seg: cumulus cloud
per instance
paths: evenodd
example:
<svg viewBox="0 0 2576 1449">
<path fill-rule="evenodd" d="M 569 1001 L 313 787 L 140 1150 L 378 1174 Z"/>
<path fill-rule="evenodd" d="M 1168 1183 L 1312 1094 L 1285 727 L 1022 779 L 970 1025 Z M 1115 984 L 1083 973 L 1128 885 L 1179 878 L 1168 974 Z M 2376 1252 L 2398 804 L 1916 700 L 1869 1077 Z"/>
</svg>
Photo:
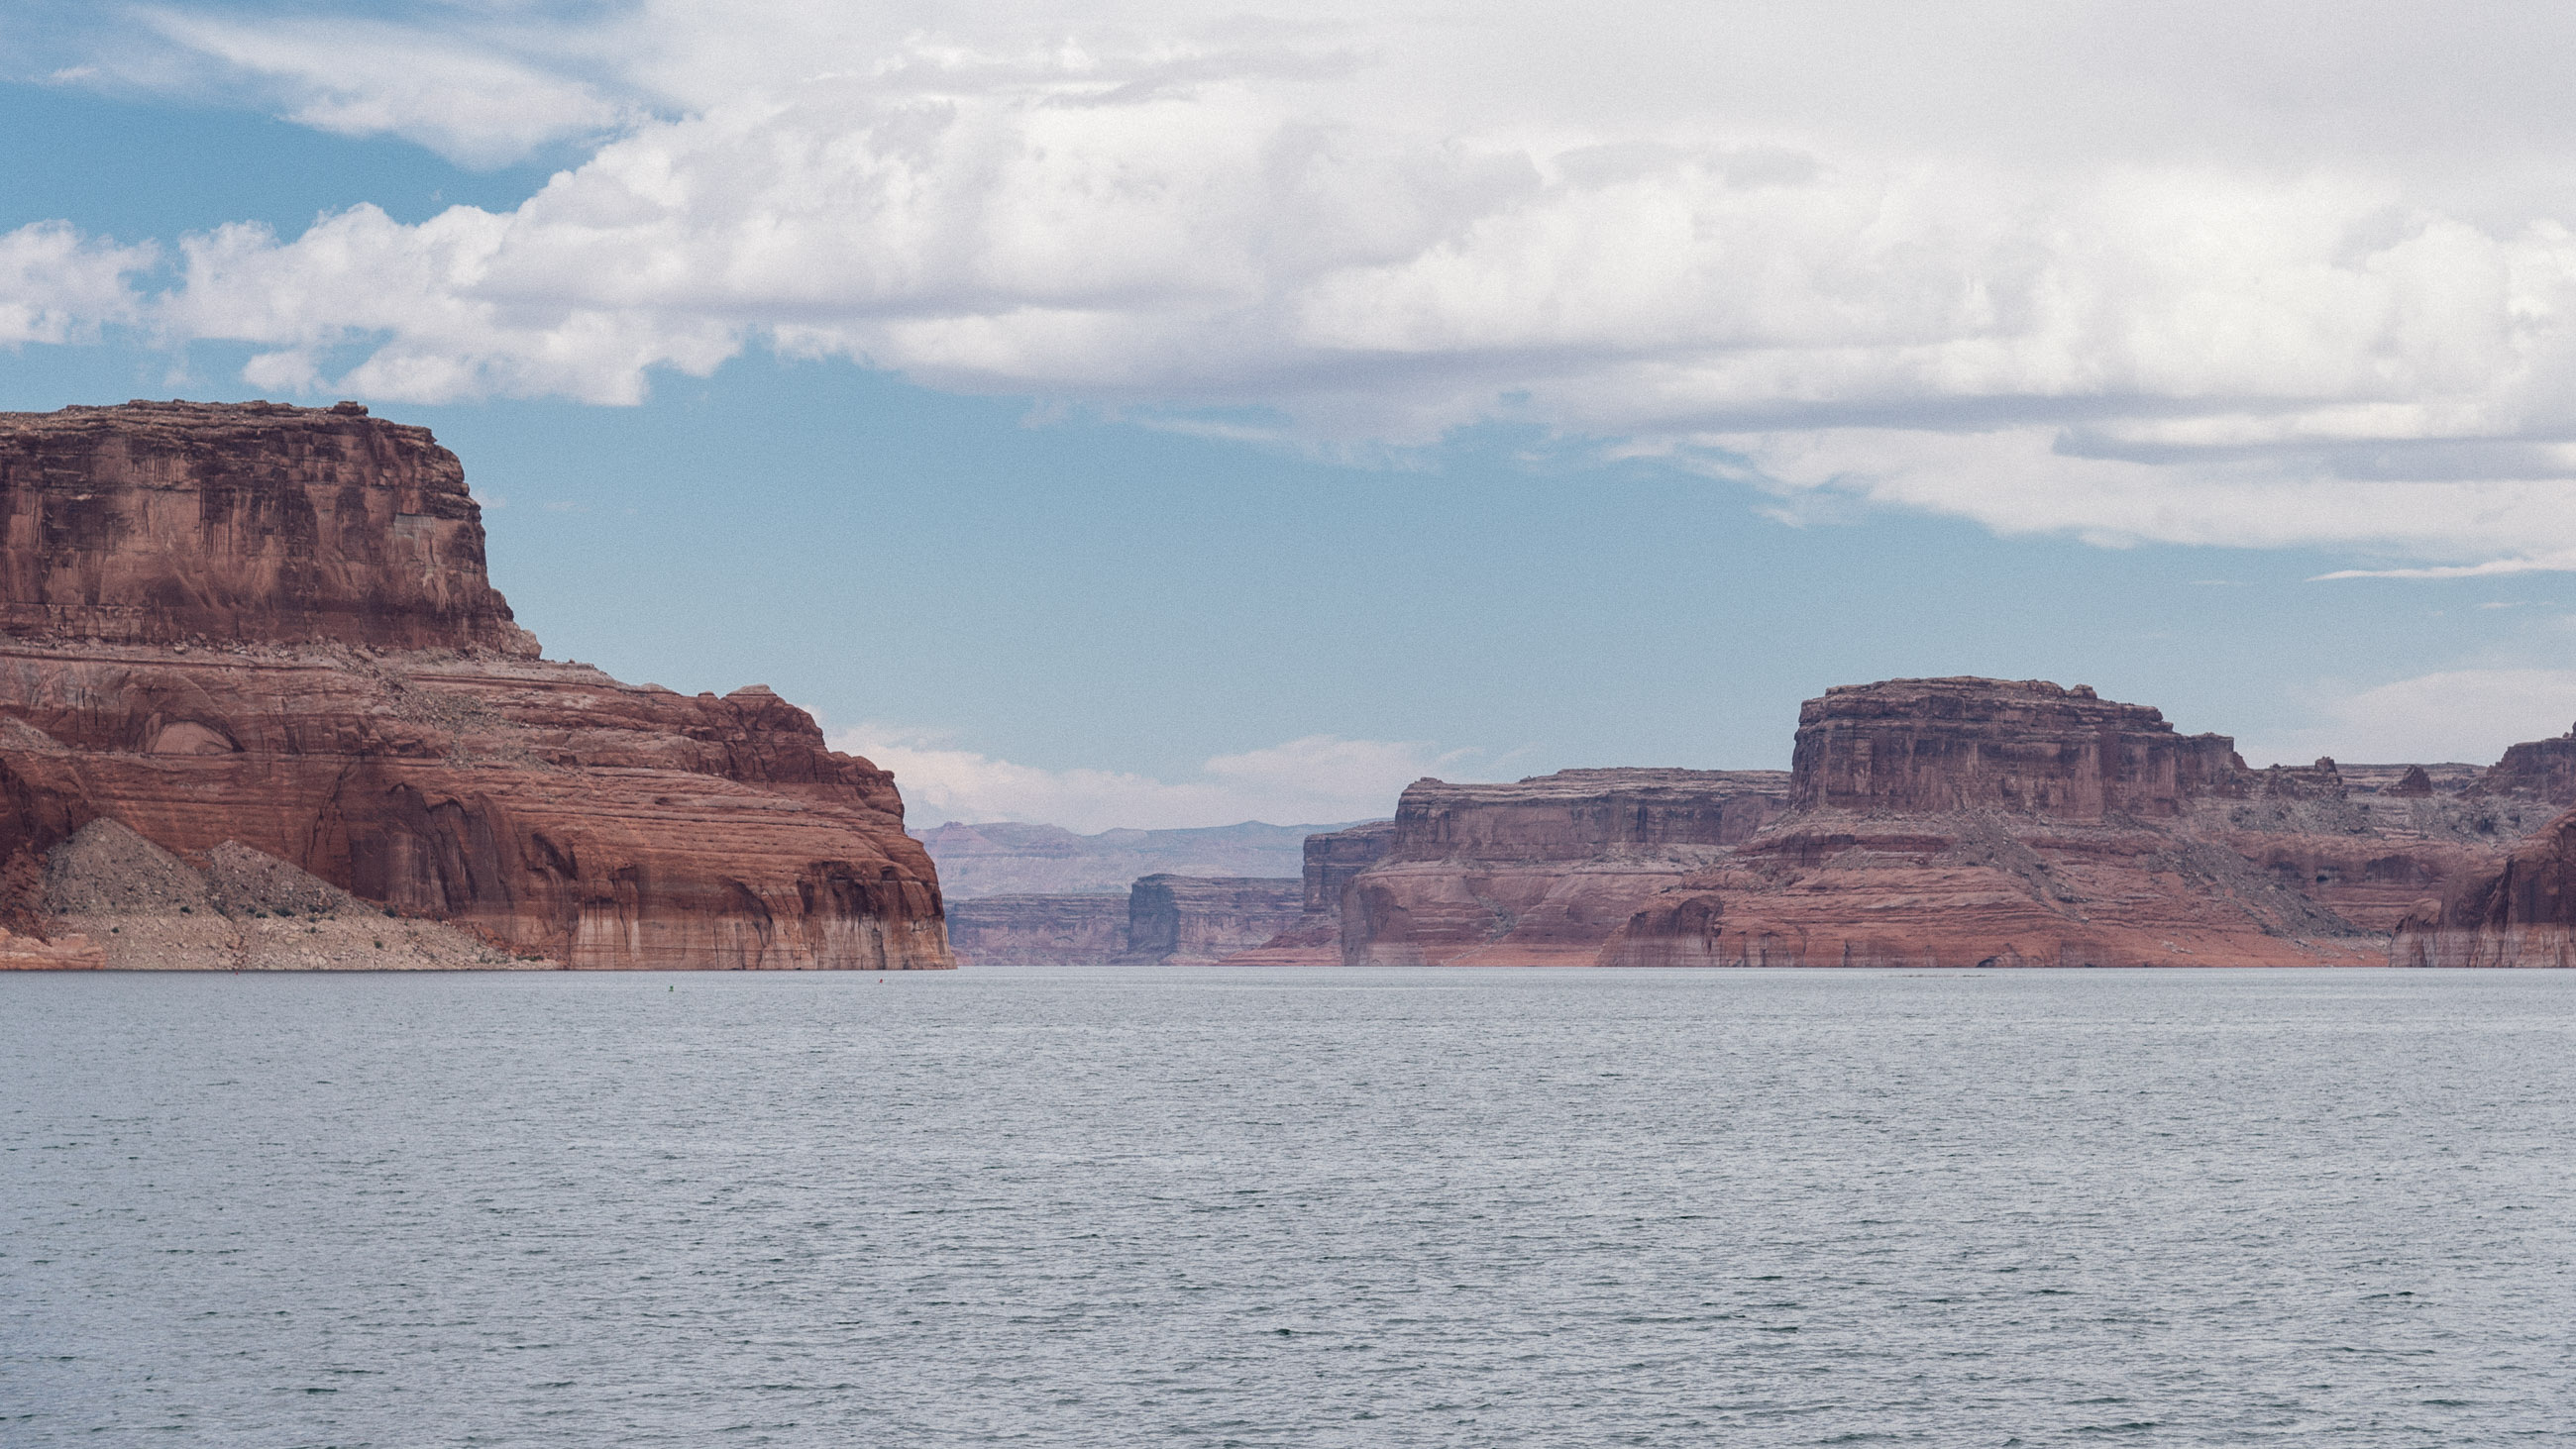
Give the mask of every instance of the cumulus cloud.
<svg viewBox="0 0 2576 1449">
<path fill-rule="evenodd" d="M 1319 735 L 1207 760 L 1194 778 L 1166 781 L 1131 773 L 1085 769 L 1051 770 L 1012 763 L 892 729 L 865 727 L 833 736 L 832 747 L 863 756 L 895 774 L 914 824 L 1010 820 L 1055 824 L 1086 834 L 1113 828 L 1183 828 L 1260 821 L 1277 824 L 1326 823 L 1390 815 L 1403 786 L 1429 773 L 1476 779 L 1470 751 L 1446 751 L 1421 743 L 1358 740 Z"/>
<path fill-rule="evenodd" d="M 2322 754 L 2354 762 L 2494 762 L 2510 744 L 2565 735 L 2576 718 L 2576 670 L 2541 667 L 2479 667 L 2436 672 L 2317 698 L 2312 711 L 2321 722 L 2272 742 L 2247 742 L 2244 752 L 2249 761 L 2303 763 Z"/>
<path fill-rule="evenodd" d="M 2568 568 L 2576 539 L 2576 126 L 2547 59 L 2576 45 L 2576 11 L 2266 3 L 2152 8 L 1869 3 L 1822 7 L 1617 3 L 1571 28 L 1561 7 L 1301 6 L 1270 18 L 1188 0 L 858 7 L 654 4 L 440 8 L 431 20 L 247 19 L 182 5 L 151 12 L 163 40 L 327 130 L 403 135 L 466 160 L 505 158 L 566 135 L 603 139 L 512 213 L 459 209 L 411 226 L 361 206 L 290 240 L 244 226 L 184 240 L 178 278 L 137 301 L 20 284 L 21 305 L 64 319 L 147 305 L 168 336 L 253 342 L 255 386 L 423 402 L 512 393 L 633 402 L 661 369 L 701 375 L 749 346 L 897 369 L 935 386 L 1073 399 L 1201 429 L 1275 417 L 1278 440 L 1328 448 L 1414 448 L 1495 419 L 1747 482 L 1795 518 L 1850 499 L 2101 541 L 2327 547 L 2386 556 L 2379 571 Z"/>
<path fill-rule="evenodd" d="M 70 342 L 95 335 L 101 324 L 134 321 L 140 307 L 128 276 L 156 265 L 159 253 L 149 246 L 121 246 L 84 238 L 66 223 L 32 224 L 0 235 L 0 345 Z"/>
</svg>

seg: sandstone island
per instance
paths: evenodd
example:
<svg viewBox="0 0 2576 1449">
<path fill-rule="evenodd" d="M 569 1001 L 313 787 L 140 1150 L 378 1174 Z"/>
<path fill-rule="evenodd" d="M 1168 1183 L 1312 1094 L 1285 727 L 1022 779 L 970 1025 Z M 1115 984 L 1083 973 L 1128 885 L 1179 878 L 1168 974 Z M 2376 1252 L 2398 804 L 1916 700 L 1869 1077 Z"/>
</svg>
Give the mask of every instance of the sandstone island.
<svg viewBox="0 0 2576 1449">
<path fill-rule="evenodd" d="M 424 429 L 372 418 L 365 407 L 141 403 L 0 416 L 0 915 L 0 966 L 272 969 L 467 967 L 893 969 L 952 967 L 936 871 L 904 827 L 894 779 L 865 760 L 829 750 L 811 716 L 757 685 L 722 697 L 623 684 L 587 665 L 546 660 L 486 576 L 483 527 L 458 460 Z"/>
<path fill-rule="evenodd" d="M 1789 770 L 1576 769 L 1508 784 L 1415 783 L 1389 819 L 1305 836 L 1303 877 L 1150 872 L 1122 894 L 993 894 L 948 911 L 931 853 L 907 833 L 892 776 L 826 746 L 813 718 L 759 686 L 691 697 L 544 657 L 487 578 L 480 515 L 457 460 L 423 429 L 372 418 L 366 408 L 135 402 L 0 419 L 0 968 L 912 969 L 953 967 L 952 924 L 969 959 L 995 963 L 1762 966 L 2576 965 L 2576 734 L 2515 746 L 2495 765 L 2246 766 L 2225 735 L 2179 733 L 2157 710 L 2038 680 L 1914 679 L 1832 689 L 1803 706 Z M 1038 827 L 980 826 L 932 833 L 984 865 L 1064 854 L 1076 837 Z M 1264 826 L 1239 826 L 1178 847 L 1214 863 L 1262 856 Z M 1116 832 L 1128 859 L 1152 859 L 1148 832 Z"/>
<path fill-rule="evenodd" d="M 2157 710 L 2042 681 L 1938 677 L 1834 688 L 1802 707 L 1789 771 L 1577 769 L 1501 785 L 1420 781 L 1403 791 L 1393 819 L 1308 837 L 1303 880 L 1214 882 L 1196 891 L 1140 880 L 1130 898 L 1017 896 L 961 901 L 952 906 L 960 950 L 970 960 L 1137 960 L 1165 940 L 1195 941 L 1198 958 L 1241 964 L 1853 967 L 2360 965 L 2561 966 L 2576 964 L 2576 735 L 2515 746 L 2495 765 L 2245 766 L 2227 735 L 2179 733 Z"/>
</svg>

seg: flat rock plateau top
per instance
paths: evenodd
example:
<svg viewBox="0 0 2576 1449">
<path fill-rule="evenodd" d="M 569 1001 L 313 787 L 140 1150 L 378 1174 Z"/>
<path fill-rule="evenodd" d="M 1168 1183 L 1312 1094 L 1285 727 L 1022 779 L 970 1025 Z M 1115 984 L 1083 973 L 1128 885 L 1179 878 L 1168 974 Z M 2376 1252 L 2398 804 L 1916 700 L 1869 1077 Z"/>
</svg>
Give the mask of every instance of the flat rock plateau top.
<svg viewBox="0 0 2576 1449">
<path fill-rule="evenodd" d="M 546 660 L 486 576 L 482 522 L 458 461 L 424 429 L 374 419 L 364 408 L 142 402 L 0 418 L 0 893 L 1 957 L 18 965 L 213 966 L 334 963 L 204 944 L 209 932 L 131 928 L 62 907 L 99 898 L 67 873 L 148 847 L 213 891 L 204 910 L 238 924 L 278 917 L 220 888 L 247 850 L 333 894 L 324 918 L 440 924 L 436 945 L 338 946 L 356 964 L 742 969 L 931 968 L 951 966 L 935 869 L 903 825 L 892 776 L 825 746 L 813 718 L 758 685 L 722 697 L 623 684 L 586 665 Z M 171 883 L 142 914 L 192 923 L 203 913 L 184 883 Z"/>
</svg>

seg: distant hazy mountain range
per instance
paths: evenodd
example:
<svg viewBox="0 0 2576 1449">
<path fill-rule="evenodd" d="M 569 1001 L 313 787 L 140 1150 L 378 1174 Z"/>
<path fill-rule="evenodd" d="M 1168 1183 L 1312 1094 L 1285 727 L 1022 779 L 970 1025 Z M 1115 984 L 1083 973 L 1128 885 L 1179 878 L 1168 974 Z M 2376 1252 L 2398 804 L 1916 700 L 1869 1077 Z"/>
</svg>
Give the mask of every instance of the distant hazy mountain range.
<svg viewBox="0 0 2576 1449">
<path fill-rule="evenodd" d="M 1298 877 L 1302 872 L 1302 846 L 1306 835 L 1342 829 L 1342 824 L 1273 825 L 1257 822 L 1206 828 L 1149 830 L 1116 829 L 1086 836 L 1052 825 L 1004 822 L 977 824 L 950 823 L 913 832 L 936 862 L 943 894 L 951 901 L 1006 894 L 1125 893 L 1136 878 L 1157 873 L 1234 877 Z"/>
</svg>

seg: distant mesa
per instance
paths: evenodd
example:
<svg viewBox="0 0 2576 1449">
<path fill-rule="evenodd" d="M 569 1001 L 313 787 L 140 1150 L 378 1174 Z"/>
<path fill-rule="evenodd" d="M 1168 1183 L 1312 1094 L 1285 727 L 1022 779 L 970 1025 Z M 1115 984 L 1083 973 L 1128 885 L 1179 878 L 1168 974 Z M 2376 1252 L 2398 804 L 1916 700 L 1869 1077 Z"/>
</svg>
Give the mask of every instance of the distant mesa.
<svg viewBox="0 0 2576 1449">
<path fill-rule="evenodd" d="M 1802 707 L 1790 772 L 1583 769 L 1496 786 L 1417 781 L 1366 845 L 1319 835 L 1309 851 L 1375 853 L 1316 898 L 1320 872 L 1308 870 L 1310 909 L 1296 926 L 1233 963 L 1325 964 L 1974 967 L 2277 964 L 2564 964 L 2576 911 L 2575 737 L 2516 747 L 2491 771 L 2454 763 L 2247 768 L 2225 735 L 2179 733 L 2156 710 L 2045 682 L 1941 677 L 1835 688 Z"/>
<path fill-rule="evenodd" d="M 486 577 L 482 523 L 456 459 L 423 431 L 361 409 L 141 402 L 0 419 L 0 968 L 158 966 L 297 969 L 490 965 L 757 969 L 934 968 L 970 961 L 1290 964 L 1981 967 L 2267 964 L 2576 965 L 2576 733 L 2512 746 L 2493 767 L 2436 762 L 2247 767 L 2226 735 L 2177 731 L 2158 710 L 2039 680 L 1901 679 L 1830 689 L 1800 709 L 1789 770 L 1581 769 L 1496 785 L 1416 781 L 1382 822 L 1078 834 L 1031 823 L 944 825 L 911 837 L 892 776 L 825 746 L 812 718 L 762 686 L 687 696 L 544 658 Z"/>
<path fill-rule="evenodd" d="M 1124 897 L 1134 879 L 1158 873 L 1211 877 L 1279 877 L 1297 874 L 1306 840 L 1313 833 L 1339 828 L 1331 825 L 1272 825 L 1253 821 L 1229 826 L 1170 829 L 1115 829 L 1084 836 L 1055 825 L 1014 822 L 950 823 L 913 831 L 937 865 L 946 898 L 955 901 L 995 895 L 1104 893 Z"/>
<path fill-rule="evenodd" d="M 1197 877 L 1160 873 L 1136 879 L 1125 896 L 1101 894 L 1005 895 L 971 898 L 950 905 L 950 936 L 959 955 L 969 965 L 1210 965 L 1273 938 L 1304 914 L 1304 883 L 1296 878 Z"/>
<path fill-rule="evenodd" d="M 340 926 L 374 909 L 360 961 L 419 966 L 474 964 L 473 951 L 527 965 L 752 969 L 950 966 L 935 868 L 905 831 L 892 776 L 825 746 L 812 718 L 762 687 L 688 697 L 543 658 L 486 576 L 482 522 L 457 460 L 425 430 L 371 418 L 364 409 L 142 402 L 0 416 L 0 665 L 0 920 L 16 943 L 84 937 L 109 965 L 149 964 L 134 939 L 167 937 L 166 965 L 314 965 L 355 938 Z M 234 909 L 208 872 L 253 856 L 338 895 L 298 943 L 271 948 L 257 906 Z M 144 912 L 170 928 L 64 902 L 95 897 L 80 872 L 149 856 L 176 897 Z M 200 907 L 175 869 L 217 893 Z M 43 953 L 0 948 L 0 965 Z M 203 929 L 209 910 L 237 934 Z"/>
</svg>

